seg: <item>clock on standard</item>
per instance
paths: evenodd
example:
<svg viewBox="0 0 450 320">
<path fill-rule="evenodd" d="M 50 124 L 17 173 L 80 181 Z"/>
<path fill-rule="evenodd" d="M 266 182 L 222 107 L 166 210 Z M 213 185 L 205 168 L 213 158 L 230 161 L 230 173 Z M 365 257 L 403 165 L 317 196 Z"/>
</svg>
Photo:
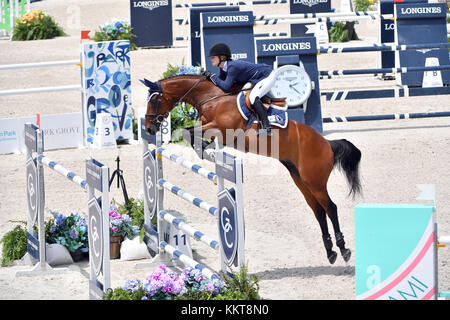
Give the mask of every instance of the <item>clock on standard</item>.
<svg viewBox="0 0 450 320">
<path fill-rule="evenodd" d="M 279 98 L 286 97 L 286 102 L 288 107 L 296 107 L 305 103 L 311 94 L 312 88 L 311 79 L 302 65 L 284 65 L 276 69 L 277 74 L 275 83 L 269 92 L 271 96 Z"/>
</svg>

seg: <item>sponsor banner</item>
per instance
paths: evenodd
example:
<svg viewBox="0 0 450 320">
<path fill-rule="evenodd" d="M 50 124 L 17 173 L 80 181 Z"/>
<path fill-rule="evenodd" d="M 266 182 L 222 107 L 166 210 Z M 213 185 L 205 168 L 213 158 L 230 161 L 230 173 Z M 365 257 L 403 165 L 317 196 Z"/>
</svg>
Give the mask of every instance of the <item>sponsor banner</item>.
<svg viewBox="0 0 450 320">
<path fill-rule="evenodd" d="M 83 146 L 83 136 L 82 117 L 81 113 L 71 113 L 67 114 L 41 115 L 41 130 L 44 132 L 45 142 L 44 146 L 45 150 L 52 150 L 68 148 L 78 148 Z M 24 128 L 26 123 L 36 124 L 36 116 L 28 117 L 4 119 L 0 119 L 0 154 L 21 153 L 25 153 L 24 132 Z"/>
<path fill-rule="evenodd" d="M 83 107 L 84 137 L 86 143 L 92 143 L 95 131 L 96 115 L 99 113 L 110 113 L 113 123 L 115 139 L 120 141 L 121 140 L 133 139 L 132 124 L 131 74 L 129 50 L 129 40 L 118 41 L 98 42 L 86 43 L 82 45 L 82 73 L 83 95 Z"/>
<path fill-rule="evenodd" d="M 241 11 L 239 12 L 225 12 L 201 13 L 201 28 L 203 35 L 201 39 L 202 53 L 202 67 L 218 74 L 220 69 L 212 65 L 208 56 L 210 47 L 218 43 L 226 43 L 230 48 L 232 55 L 232 59 L 238 59 L 255 63 L 255 48 L 253 30 L 253 24 L 254 20 L 252 11 Z"/>
<path fill-rule="evenodd" d="M 446 18 L 446 9 L 445 4 L 421 3 L 417 4 L 398 5 L 396 8 L 397 19 L 407 19 L 430 18 Z"/>
<path fill-rule="evenodd" d="M 318 13 L 325 12 L 331 12 L 331 0 L 290 0 L 290 14 Z M 291 24 L 290 27 L 291 37 L 300 37 L 307 36 L 308 29 L 306 24 Z"/>
<path fill-rule="evenodd" d="M 434 205 L 382 205 L 359 204 L 355 209 L 355 245 L 356 253 L 355 257 L 356 291 L 357 299 L 374 300 L 423 300 L 436 298 L 437 285 L 436 246 L 436 226 Z"/>
<path fill-rule="evenodd" d="M 256 44 L 257 48 L 257 52 L 258 58 L 263 57 L 271 56 L 272 57 L 277 56 L 290 55 L 309 54 L 313 54 L 317 52 L 316 43 L 315 39 L 312 37 L 307 38 L 307 37 L 302 38 L 298 37 L 299 38 L 275 39 L 257 40 Z"/>
<path fill-rule="evenodd" d="M 230 13 L 222 12 L 219 14 L 211 13 L 213 14 L 206 13 L 202 15 L 203 19 L 203 28 L 214 28 L 231 27 L 235 27 L 253 25 L 254 18 L 252 10 L 245 12 L 228 12 Z"/>
<path fill-rule="evenodd" d="M 136 46 L 141 47 L 164 46 L 172 46 L 173 42 L 172 31 L 172 0 L 149 0 L 151 1 L 130 0 L 130 14 L 131 26 L 136 37 L 134 40 Z"/>
<path fill-rule="evenodd" d="M 200 14 L 204 12 L 212 12 L 235 11 L 239 11 L 239 6 L 229 6 L 227 7 L 210 7 L 190 8 L 190 17 L 189 21 L 190 25 L 190 39 L 191 61 L 191 65 L 194 66 L 201 65 L 201 31 Z"/>
<path fill-rule="evenodd" d="M 399 45 L 414 43 L 414 44 L 447 43 L 446 12 L 446 3 L 415 3 L 413 4 L 396 4 L 396 39 Z M 394 53 L 399 56 L 397 62 L 402 67 L 422 67 L 426 65 L 426 60 L 432 58 L 437 58 L 439 65 L 449 65 L 449 56 L 447 47 L 440 49 L 429 49 L 398 51 Z M 422 86 L 424 76 L 424 72 L 410 72 L 399 75 L 397 83 L 405 86 Z M 443 85 L 450 84 L 450 70 L 441 71 Z"/>
</svg>

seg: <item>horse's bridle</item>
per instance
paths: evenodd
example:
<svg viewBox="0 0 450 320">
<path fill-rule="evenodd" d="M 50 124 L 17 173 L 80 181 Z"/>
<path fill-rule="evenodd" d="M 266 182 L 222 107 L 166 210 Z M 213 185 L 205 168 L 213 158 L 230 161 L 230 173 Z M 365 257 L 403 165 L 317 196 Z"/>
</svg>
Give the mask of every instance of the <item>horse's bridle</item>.
<svg viewBox="0 0 450 320">
<path fill-rule="evenodd" d="M 161 106 L 162 102 L 162 98 L 166 99 L 169 103 L 169 99 L 163 95 L 163 91 L 162 89 L 161 82 L 157 80 L 158 89 L 157 91 L 149 90 L 147 101 L 151 101 L 152 105 L 155 107 L 157 113 L 145 114 L 145 120 L 148 117 L 153 117 L 149 120 L 151 124 L 156 126 L 160 125 L 169 114 L 169 112 L 162 114 L 159 113 Z M 201 77 L 178 101 L 173 104 L 174 107 L 184 100 L 189 93 L 195 88 L 196 88 L 199 83 L 207 79 L 206 77 Z M 236 94 L 236 92 L 230 92 L 224 94 L 218 95 L 208 99 L 198 104 L 197 108 L 210 101 L 225 96 Z M 154 95 L 158 95 L 158 99 L 150 100 Z"/>
<path fill-rule="evenodd" d="M 147 100 L 147 101 L 151 101 L 152 105 L 156 109 L 156 113 L 145 114 L 145 119 L 150 116 L 150 123 L 156 126 L 160 125 L 169 114 L 169 112 L 162 114 L 159 113 L 162 103 L 162 98 L 166 99 L 169 103 L 170 100 L 164 96 L 162 88 L 160 81 L 157 81 L 158 89 L 157 91 L 153 91 L 149 90 L 149 94 Z M 175 103 L 172 105 L 175 106 L 179 104 L 179 103 L 183 101 L 186 97 L 201 81 L 206 80 L 206 77 L 202 77 Z M 151 100 L 154 95 L 158 95 L 158 98 Z"/>
</svg>

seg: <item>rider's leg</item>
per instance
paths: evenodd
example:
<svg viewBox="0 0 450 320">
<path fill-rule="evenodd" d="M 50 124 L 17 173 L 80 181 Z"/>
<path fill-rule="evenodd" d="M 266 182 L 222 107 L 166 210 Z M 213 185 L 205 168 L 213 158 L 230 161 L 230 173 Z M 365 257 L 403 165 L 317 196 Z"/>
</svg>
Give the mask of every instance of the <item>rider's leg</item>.
<svg viewBox="0 0 450 320">
<path fill-rule="evenodd" d="M 264 133 L 268 135 L 271 135 L 271 127 L 268 118 L 267 110 L 266 108 L 261 101 L 259 97 L 256 97 L 252 105 L 257 115 L 259 120 L 261 123 L 262 131 L 261 129 L 260 133 Z"/>
<path fill-rule="evenodd" d="M 261 123 L 262 129 L 262 133 L 266 133 L 271 136 L 271 127 L 268 120 L 267 115 L 267 109 L 260 100 L 260 97 L 263 97 L 271 88 L 275 82 L 276 78 L 275 72 L 272 72 L 268 77 L 262 80 L 255 85 L 250 94 L 249 98 L 252 105 Z"/>
</svg>

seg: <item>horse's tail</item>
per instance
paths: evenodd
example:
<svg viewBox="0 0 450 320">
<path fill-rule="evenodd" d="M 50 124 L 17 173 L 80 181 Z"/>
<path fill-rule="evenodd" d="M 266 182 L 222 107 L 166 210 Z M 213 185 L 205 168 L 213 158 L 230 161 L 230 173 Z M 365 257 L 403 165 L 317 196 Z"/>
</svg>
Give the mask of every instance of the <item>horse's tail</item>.
<svg viewBox="0 0 450 320">
<path fill-rule="evenodd" d="M 334 166 L 337 166 L 339 169 L 344 171 L 346 177 L 350 188 L 349 196 L 353 196 L 353 200 L 357 194 L 361 194 L 362 188 L 360 183 L 359 170 L 359 165 L 361 157 L 361 151 L 355 146 L 350 142 L 344 139 L 339 140 L 330 140 L 329 142 L 331 147 L 334 154 Z"/>
</svg>

